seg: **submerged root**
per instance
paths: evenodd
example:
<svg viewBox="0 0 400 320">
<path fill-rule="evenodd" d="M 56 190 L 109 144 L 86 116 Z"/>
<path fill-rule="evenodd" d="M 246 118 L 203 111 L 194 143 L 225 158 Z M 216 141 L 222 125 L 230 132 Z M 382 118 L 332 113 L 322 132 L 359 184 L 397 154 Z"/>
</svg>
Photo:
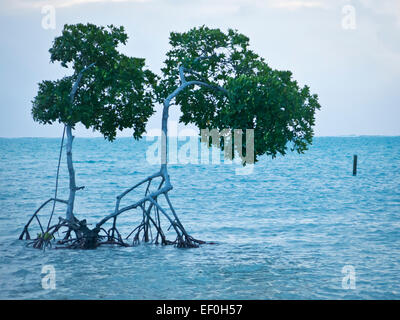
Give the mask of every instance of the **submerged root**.
<svg viewBox="0 0 400 320">
<path fill-rule="evenodd" d="M 152 219 L 146 219 L 138 226 L 124 239 L 117 227 L 111 227 L 108 231 L 103 228 L 96 227 L 92 229 L 89 229 L 85 220 L 81 220 L 76 219 L 72 222 L 60 217 L 58 223 L 52 226 L 42 233 L 38 233 L 36 238 L 32 240 L 29 234 L 28 228 L 24 229 L 23 233 L 29 241 L 27 245 L 36 249 L 40 249 L 44 250 L 53 248 L 58 249 L 95 249 L 102 245 L 116 245 L 126 247 L 138 245 L 141 243 L 151 243 L 163 245 L 173 245 L 179 248 L 196 248 L 207 242 L 190 237 L 179 223 L 175 222 L 170 226 L 177 230 L 177 236 L 174 241 L 168 240 L 160 226 Z M 154 237 L 151 231 L 150 223 L 154 223 L 153 227 L 156 226 L 156 235 Z M 60 235 L 61 232 L 62 237 L 57 240 L 56 235 Z M 126 242 L 129 238 L 133 238 L 131 243 Z"/>
<path fill-rule="evenodd" d="M 160 172 L 142 181 L 118 196 L 114 214 L 112 214 L 102 220 L 97 226 L 101 225 L 110 219 L 113 219 L 113 229 L 116 225 L 118 216 L 124 212 L 134 209 L 141 209 L 142 219 L 139 225 L 134 228 L 125 239 L 126 241 L 132 236 L 132 245 L 137 245 L 142 242 L 147 243 L 151 243 L 165 245 L 174 245 L 179 248 L 196 248 L 207 242 L 196 239 L 189 235 L 181 223 L 171 202 L 168 196 L 168 192 L 172 189 L 167 174 L 161 170 Z M 147 185 L 145 191 L 144 197 L 136 203 L 123 208 L 119 207 L 122 198 L 141 185 Z M 176 235 L 175 241 L 168 240 L 162 226 L 161 217 L 169 223 L 168 232 L 172 227 Z M 150 188 L 151 184 L 155 178 L 162 178 L 158 186 L 155 192 L 150 192 Z M 166 208 L 161 206 L 159 202 L 160 197 L 167 202 Z"/>
<path fill-rule="evenodd" d="M 147 178 L 118 196 L 114 213 L 109 215 L 103 219 L 92 229 L 88 228 L 86 220 L 79 220 L 73 217 L 73 221 L 67 220 L 60 217 L 58 223 L 44 230 L 41 222 L 38 216 L 39 211 L 47 204 L 56 201 L 67 204 L 67 201 L 52 198 L 46 201 L 32 216 L 24 228 L 19 239 L 31 240 L 28 245 L 38 249 L 52 248 L 56 244 L 55 249 L 94 249 L 102 245 L 116 245 L 125 247 L 137 245 L 141 243 L 151 243 L 165 245 L 173 245 L 179 248 L 196 248 L 207 242 L 196 239 L 189 235 L 183 226 L 176 213 L 168 196 L 168 192 L 172 190 L 167 173 L 160 170 L 160 172 Z M 127 237 L 123 238 L 117 226 L 117 218 L 121 214 L 135 209 L 140 209 L 142 214 L 141 222 L 129 233 Z M 122 208 L 119 207 L 121 199 L 136 188 L 144 183 L 148 184 L 143 198 L 135 203 Z M 36 219 L 41 231 L 33 241 L 29 232 L 29 225 Z M 172 228 L 175 233 L 175 240 L 167 240 L 167 233 L 163 229 L 163 222 L 165 227 L 169 225 L 167 232 Z M 150 185 L 155 178 L 162 178 L 155 192 L 150 192 Z M 108 231 L 102 226 L 112 218 L 112 226 Z M 55 234 L 59 235 L 59 231 L 65 234 L 63 238 L 56 240 Z M 164 207 L 159 203 L 160 197 L 166 204 Z M 126 241 L 131 238 L 130 242 Z"/>
<path fill-rule="evenodd" d="M 51 227 L 44 233 L 38 234 L 36 239 L 30 241 L 27 245 L 37 249 L 43 249 L 52 248 L 55 243 L 55 249 L 95 249 L 101 245 L 108 244 L 124 246 L 130 246 L 123 241 L 121 237 L 118 238 L 112 237 L 106 233 L 104 229 L 95 228 L 91 229 L 88 228 L 85 219 L 80 221 L 76 219 L 72 222 L 59 217 L 59 222 Z M 62 229 L 67 229 L 61 233 L 66 235 L 60 240 L 56 240 L 55 233 L 58 233 Z M 100 234 L 101 230 L 105 232 L 105 234 Z"/>
<path fill-rule="evenodd" d="M 184 240 L 177 243 L 177 247 L 182 248 L 195 248 L 199 247 L 200 244 L 206 244 L 206 242 L 201 240 L 195 239 L 193 237 L 189 236 L 190 237 L 185 237 L 185 239 Z"/>
</svg>

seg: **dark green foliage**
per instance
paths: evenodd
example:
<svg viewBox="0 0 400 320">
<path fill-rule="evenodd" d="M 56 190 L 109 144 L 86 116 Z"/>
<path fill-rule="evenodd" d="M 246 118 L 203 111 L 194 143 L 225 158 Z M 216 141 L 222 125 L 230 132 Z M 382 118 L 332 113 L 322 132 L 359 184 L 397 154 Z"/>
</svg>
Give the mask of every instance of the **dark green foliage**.
<svg viewBox="0 0 400 320">
<path fill-rule="evenodd" d="M 291 77 L 291 72 L 274 70 L 260 57 L 249 49 L 249 39 L 235 30 L 228 30 L 227 34 L 217 29 L 210 29 L 204 26 L 184 33 L 171 33 L 170 38 L 171 49 L 167 54 L 165 66 L 162 70 L 164 76 L 158 91 L 160 102 L 179 85 L 179 79 L 177 75 L 177 65 L 182 64 L 185 68 L 186 81 L 199 80 L 209 84 L 225 88 L 228 93 L 201 86 L 197 86 L 183 91 L 176 97 L 176 103 L 183 113 L 180 120 L 186 124 L 193 123 L 201 129 L 244 129 L 254 129 L 254 137 L 255 157 L 265 154 L 275 157 L 277 153 L 284 154 L 289 146 L 300 153 L 304 152 L 312 141 L 313 133 L 312 127 L 315 123 L 315 111 L 320 108 L 317 95 L 312 95 L 307 86 L 301 88 Z M 246 141 L 243 137 L 243 149 L 246 150 Z"/>
<path fill-rule="evenodd" d="M 100 131 L 107 139 L 112 140 L 116 137 L 116 129 L 134 128 L 134 138 L 139 138 L 145 131 L 145 126 L 149 117 L 153 114 L 153 89 L 156 83 L 156 76 L 150 71 L 146 69 L 144 59 L 127 57 L 117 50 L 118 45 L 125 44 L 128 38 L 122 26 L 118 28 L 111 25 L 106 28 L 90 24 L 79 24 L 75 25 L 65 25 L 61 36 L 56 38 L 50 51 L 52 62 L 59 61 L 63 67 L 72 67 L 74 75 L 55 81 L 44 81 L 39 84 L 39 91 L 33 102 L 32 112 L 34 120 L 44 124 L 50 124 L 57 121 L 73 126 L 80 121 L 85 127 Z M 69 96 L 73 84 L 79 72 L 92 63 L 96 64 L 84 73 L 72 105 Z"/>
<path fill-rule="evenodd" d="M 134 128 L 134 136 L 138 139 L 145 131 L 146 122 L 153 112 L 153 89 L 156 89 L 158 101 L 162 102 L 171 92 L 179 86 L 178 67 L 181 64 L 185 66 L 186 81 L 197 80 L 225 88 L 228 93 L 201 86 L 191 87 L 181 92 L 175 99 L 182 112 L 181 121 L 186 124 L 193 123 L 201 129 L 254 129 L 255 157 L 265 154 L 273 156 L 285 153 L 288 147 L 299 152 L 304 152 L 312 141 L 316 110 L 320 108 L 317 96 L 312 94 L 307 86 L 301 88 L 293 78 L 290 71 L 281 71 L 270 68 L 264 60 L 249 49 L 249 39 L 233 29 L 225 33 L 218 29 L 211 29 L 206 27 L 194 28 L 184 33 L 171 32 L 170 39 L 171 49 L 168 53 L 162 73 L 163 76 L 157 87 L 157 77 L 150 71 L 146 69 L 144 59 L 130 58 L 118 52 L 117 47 L 125 44 L 128 38 L 122 27 L 109 26 L 105 28 L 90 24 L 65 25 L 61 36 L 56 38 L 50 51 L 52 62 L 59 61 L 63 67 L 73 67 L 74 75 L 55 81 L 44 81 L 39 84 L 39 93 L 34 99 L 32 112 L 35 120 L 45 124 L 59 121 L 73 126 L 79 122 L 90 128 L 100 131 L 105 137 L 111 140 L 115 138 L 117 129 Z M 79 72 L 92 63 L 96 65 L 84 74 L 72 106 L 69 100 L 69 94 L 73 83 Z M 243 138 L 243 149 L 246 150 L 246 140 Z"/>
</svg>

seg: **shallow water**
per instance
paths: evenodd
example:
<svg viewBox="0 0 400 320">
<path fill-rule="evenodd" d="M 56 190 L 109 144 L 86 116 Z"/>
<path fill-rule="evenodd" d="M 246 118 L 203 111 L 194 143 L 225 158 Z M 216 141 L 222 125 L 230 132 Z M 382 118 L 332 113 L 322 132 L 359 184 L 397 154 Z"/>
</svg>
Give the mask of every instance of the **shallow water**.
<svg viewBox="0 0 400 320">
<path fill-rule="evenodd" d="M 25 241 L 16 240 L 28 218 L 39 205 L 53 195 L 60 140 L 39 138 L 0 139 L 0 298 L 5 299 L 400 299 L 400 137 L 344 137 L 340 138 L 316 138 L 310 150 L 304 155 L 291 154 L 273 159 L 261 158 L 251 175 L 235 175 L 235 165 L 174 164 L 169 170 L 174 188 L 170 193 L 170 197 L 185 227 L 194 237 L 218 243 L 195 249 L 179 249 L 169 246 L 142 245 L 128 248 L 102 247 L 92 251 L 54 250 L 41 251 L 25 247 Z M 113 210 L 117 194 L 158 170 L 158 166 L 147 163 L 145 154 L 152 142 L 121 138 L 112 143 L 99 139 L 78 139 L 74 141 L 74 157 L 78 186 L 85 185 L 85 189 L 77 193 L 76 206 L 77 217 L 95 223 Z M 53 265 L 56 271 L 56 290 L 42 289 L 43 265 Z M 352 265 L 355 271 L 355 289 L 344 289 L 342 267 Z M 59 198 L 67 198 L 67 169 L 62 159 Z M 130 230 L 140 213 L 132 211 L 121 218 L 120 228 Z M 352 176 L 352 155 L 357 153 L 359 165 L 357 178 Z M 65 214 L 63 205 L 57 205 L 57 216 Z M 51 205 L 42 216 L 50 213 Z"/>
</svg>

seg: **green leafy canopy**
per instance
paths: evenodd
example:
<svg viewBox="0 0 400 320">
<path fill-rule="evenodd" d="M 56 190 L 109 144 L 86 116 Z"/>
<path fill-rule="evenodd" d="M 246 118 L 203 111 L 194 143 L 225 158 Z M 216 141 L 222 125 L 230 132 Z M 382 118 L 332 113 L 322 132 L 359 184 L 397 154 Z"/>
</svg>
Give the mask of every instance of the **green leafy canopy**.
<svg viewBox="0 0 400 320">
<path fill-rule="evenodd" d="M 227 93 L 207 87 L 199 86 L 182 91 L 176 98 L 176 103 L 182 112 L 181 121 L 186 124 L 192 123 L 201 129 L 254 129 L 254 155 L 256 161 L 258 156 L 265 154 L 275 157 L 277 153 L 285 154 L 288 146 L 300 153 L 304 152 L 312 141 L 316 110 L 320 108 L 317 95 L 311 94 L 308 86 L 300 87 L 297 82 L 293 80 L 291 72 L 274 70 L 268 66 L 265 60 L 249 49 L 249 38 L 235 30 L 230 29 L 225 33 L 218 29 L 213 29 L 204 26 L 181 33 L 175 32 L 170 33 L 170 44 L 172 48 L 168 51 L 164 66 L 162 70 L 163 76 L 157 91 L 160 102 L 171 92 L 179 86 L 179 78 L 177 74 L 177 66 L 181 64 L 185 67 L 186 80 L 200 80 L 212 85 L 225 88 Z M 246 154 L 246 138 L 242 138 L 243 158 Z"/>
<path fill-rule="evenodd" d="M 231 29 L 226 32 L 204 26 L 181 33 L 173 31 L 170 35 L 170 46 L 160 79 L 145 67 L 144 59 L 126 57 L 117 50 L 118 46 L 126 44 L 127 36 L 123 28 L 110 25 L 106 28 L 88 24 L 76 25 L 65 25 L 61 36 L 56 38 L 50 51 L 52 62 L 60 62 L 62 66 L 73 68 L 73 75 L 56 81 L 44 81 L 39 84 L 39 91 L 33 102 L 32 114 L 35 120 L 45 124 L 57 121 L 73 126 L 79 122 L 90 128 L 100 131 L 107 139 L 114 140 L 117 129 L 134 128 L 134 137 L 139 138 L 145 131 L 145 126 L 149 117 L 153 114 L 153 107 L 155 100 L 162 103 L 166 97 L 180 85 L 178 66 L 183 64 L 187 81 L 194 80 L 202 81 L 213 86 L 223 87 L 226 91 L 216 90 L 210 87 L 198 86 L 188 88 L 180 92 L 174 101 L 182 112 L 180 120 L 186 124 L 192 123 L 201 129 L 254 129 L 254 156 L 269 155 L 285 154 L 289 146 L 301 154 L 312 141 L 316 110 L 320 109 L 317 95 L 311 93 L 308 86 L 300 87 L 290 71 L 273 70 L 264 59 L 249 49 L 249 38 Z M 69 100 L 69 95 L 72 85 L 80 71 L 92 63 L 96 65 L 85 72 L 72 105 Z M 246 139 L 242 138 L 242 157 L 246 157 Z"/>
<path fill-rule="evenodd" d="M 145 69 L 145 59 L 128 57 L 118 51 L 118 45 L 125 45 L 128 37 L 123 28 L 111 25 L 107 27 L 101 27 L 91 24 L 78 24 L 74 25 L 65 25 L 61 35 L 55 39 L 49 51 L 51 55 L 51 62 L 60 62 L 63 67 L 72 69 L 74 74 L 55 81 L 44 81 L 39 84 L 39 92 L 32 102 L 32 114 L 35 121 L 44 124 L 50 124 L 57 121 L 73 126 L 80 121 L 85 127 L 97 130 L 110 140 L 115 138 L 117 129 L 134 128 L 134 138 L 140 138 L 144 132 L 148 119 L 154 112 L 153 108 L 154 104 L 153 90 L 157 81 L 156 76 L 150 71 Z M 96 64 L 84 73 L 72 104 L 69 95 L 73 84 L 80 72 L 92 63 Z"/>
</svg>

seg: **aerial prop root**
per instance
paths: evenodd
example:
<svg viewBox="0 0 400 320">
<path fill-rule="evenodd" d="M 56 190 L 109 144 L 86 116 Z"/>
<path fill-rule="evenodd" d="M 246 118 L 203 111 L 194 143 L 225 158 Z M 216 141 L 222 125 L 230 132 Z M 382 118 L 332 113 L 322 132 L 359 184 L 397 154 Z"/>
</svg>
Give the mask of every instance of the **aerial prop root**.
<svg viewBox="0 0 400 320">
<path fill-rule="evenodd" d="M 26 245 L 39 249 L 53 248 L 54 244 L 56 249 L 93 249 L 103 244 L 114 244 L 122 246 L 129 246 L 123 240 L 117 229 L 117 237 L 113 237 L 103 228 L 95 228 L 91 230 L 87 226 L 86 220 L 79 220 L 74 217 L 73 222 L 59 217 L 59 222 L 44 229 L 43 224 L 38 214 L 45 206 L 53 201 L 67 204 L 67 201 L 54 198 L 50 198 L 41 205 L 35 212 L 28 221 L 19 237 L 20 240 L 30 240 Z M 40 231 L 35 239 L 31 238 L 30 232 L 31 225 L 33 221 L 36 221 L 40 229 Z M 56 241 L 56 235 L 60 236 L 60 232 L 65 235 L 60 239 Z"/>
<path fill-rule="evenodd" d="M 142 242 L 147 243 L 152 243 L 164 245 L 174 245 L 180 248 L 192 248 L 197 247 L 201 244 L 205 244 L 206 242 L 196 239 L 188 234 L 180 221 L 176 213 L 168 196 L 168 192 L 173 189 L 169 182 L 169 177 L 163 170 L 145 179 L 123 192 L 117 199 L 114 213 L 106 217 L 96 225 L 100 227 L 109 220 L 113 219 L 113 226 L 110 230 L 109 235 L 113 236 L 117 232 L 116 225 L 118 216 L 127 211 L 138 208 L 142 215 L 141 221 L 128 235 L 125 240 L 132 238 L 132 245 L 136 245 Z M 124 197 L 142 185 L 146 185 L 144 197 L 135 203 L 120 209 L 120 202 Z M 172 241 L 167 239 L 166 234 L 163 229 L 161 223 L 161 216 L 167 219 L 169 225 L 168 229 L 173 228 L 176 234 L 176 239 Z M 168 204 L 169 210 L 174 218 L 159 204 L 159 197 L 164 197 Z M 150 187 L 152 183 L 156 178 L 161 178 L 161 182 L 158 185 L 156 191 L 150 193 Z M 119 231 L 116 235 L 120 238 Z"/>
<path fill-rule="evenodd" d="M 174 208 L 168 196 L 168 192 L 172 190 L 172 186 L 167 181 L 163 174 L 158 173 L 140 182 L 117 197 L 117 201 L 114 213 L 106 217 L 97 224 L 93 229 L 89 229 L 85 219 L 79 220 L 75 217 L 72 221 L 59 217 L 59 221 L 45 229 L 43 228 L 43 224 L 38 214 L 48 203 L 57 202 L 67 204 L 67 201 L 55 198 L 51 198 L 44 202 L 35 212 L 24 227 L 19 239 L 30 240 L 27 245 L 39 249 L 53 248 L 58 249 L 94 249 L 101 245 L 116 245 L 125 247 L 137 245 L 141 243 L 151 243 L 165 245 L 174 245 L 179 248 L 195 248 L 207 242 L 193 238 L 188 234 L 178 217 Z M 117 219 L 119 215 L 133 209 L 140 209 L 142 215 L 142 219 L 139 225 L 130 232 L 127 237 L 123 238 L 117 226 Z M 144 183 L 148 184 L 143 198 L 137 202 L 124 208 L 119 208 L 121 199 Z M 176 234 L 176 238 L 172 240 L 167 239 L 166 234 L 162 228 L 161 221 L 162 215 L 169 222 L 168 232 L 172 227 Z M 36 221 L 39 226 L 41 232 L 37 234 L 36 238 L 32 240 L 29 232 L 32 221 Z M 162 179 L 156 191 L 151 193 L 150 188 L 153 178 L 161 177 Z M 160 205 L 158 199 L 163 196 L 167 202 L 170 214 Z M 113 223 L 112 227 L 108 231 L 103 227 L 104 223 L 112 219 Z M 126 241 L 131 238 L 130 244 Z"/>
</svg>

